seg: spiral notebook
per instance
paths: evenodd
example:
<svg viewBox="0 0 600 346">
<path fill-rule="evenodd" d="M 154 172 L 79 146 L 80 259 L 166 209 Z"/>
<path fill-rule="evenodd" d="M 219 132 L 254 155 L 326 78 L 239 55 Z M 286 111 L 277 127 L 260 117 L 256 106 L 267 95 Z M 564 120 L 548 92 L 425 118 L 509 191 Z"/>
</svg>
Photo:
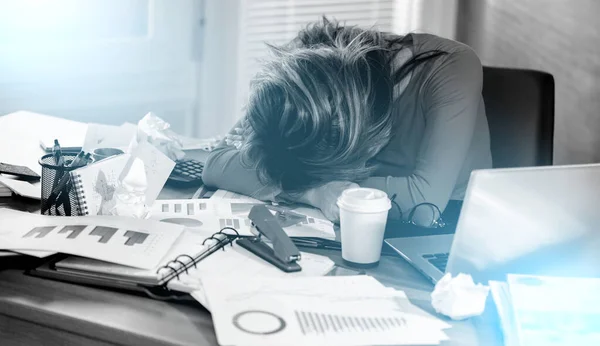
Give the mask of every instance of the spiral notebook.
<svg viewBox="0 0 600 346">
<path fill-rule="evenodd" d="M 196 299 L 208 308 L 207 299 L 203 295 L 202 277 L 210 276 L 222 277 L 227 276 L 239 279 L 241 285 L 247 276 L 260 277 L 302 276 L 321 276 L 327 274 L 335 265 L 328 257 L 302 252 L 302 271 L 295 273 L 285 273 L 274 266 L 235 244 L 235 236 L 230 230 L 225 230 L 211 235 L 185 230 L 158 266 L 149 270 L 140 269 L 76 256 L 62 257 L 51 261 L 31 272 L 31 274 L 64 281 L 100 286 L 141 291 L 154 298 L 169 298 L 173 296 L 173 292 L 185 294 L 194 292 Z"/>
<path fill-rule="evenodd" d="M 128 163 L 131 155 L 127 154 L 121 154 L 74 170 L 70 172 L 72 184 L 74 191 L 77 205 L 78 203 L 79 216 L 88 215 L 105 215 L 108 210 L 112 209 L 113 199 L 118 183 L 120 176 Z"/>
</svg>

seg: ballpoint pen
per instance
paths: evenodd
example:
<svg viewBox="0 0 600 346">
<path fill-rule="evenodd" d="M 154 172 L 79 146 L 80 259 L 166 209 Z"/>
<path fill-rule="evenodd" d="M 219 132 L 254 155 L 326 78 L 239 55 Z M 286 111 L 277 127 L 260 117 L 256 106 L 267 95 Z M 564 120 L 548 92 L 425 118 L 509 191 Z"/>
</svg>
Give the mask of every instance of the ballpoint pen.
<svg viewBox="0 0 600 346">
<path fill-rule="evenodd" d="M 54 158 L 54 163 L 56 167 L 56 171 L 52 187 L 53 191 L 57 186 L 59 181 L 62 177 L 64 173 L 63 169 L 64 167 L 64 162 L 60 145 L 57 139 L 54 139 L 54 144 L 52 153 Z M 58 216 L 59 214 L 58 206 L 55 205 L 55 211 Z M 53 201 L 52 203 L 48 203 L 50 209 L 54 203 Z"/>
<path fill-rule="evenodd" d="M 342 246 L 340 242 L 333 240 L 314 237 L 291 237 L 293 243 L 298 247 L 320 249 L 332 250 L 341 251 Z M 382 255 L 391 256 L 396 256 L 398 255 L 394 250 L 389 248 L 388 246 L 384 245 L 382 248 L 381 253 Z"/>
</svg>

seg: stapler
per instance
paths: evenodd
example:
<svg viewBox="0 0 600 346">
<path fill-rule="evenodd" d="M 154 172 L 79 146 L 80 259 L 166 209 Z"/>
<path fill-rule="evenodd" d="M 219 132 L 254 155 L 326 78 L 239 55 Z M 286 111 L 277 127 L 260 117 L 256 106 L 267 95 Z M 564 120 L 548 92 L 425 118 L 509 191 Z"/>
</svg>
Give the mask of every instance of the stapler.
<svg viewBox="0 0 600 346">
<path fill-rule="evenodd" d="M 282 270 L 286 272 L 296 272 L 301 270 L 301 266 L 297 262 L 301 257 L 299 250 L 289 237 L 285 232 L 277 220 L 266 207 L 265 205 L 254 205 L 249 214 L 249 218 L 258 231 L 258 237 L 241 238 L 237 240 L 237 244 Z M 271 243 L 270 245 L 262 241 L 262 236 L 266 237 Z"/>
</svg>

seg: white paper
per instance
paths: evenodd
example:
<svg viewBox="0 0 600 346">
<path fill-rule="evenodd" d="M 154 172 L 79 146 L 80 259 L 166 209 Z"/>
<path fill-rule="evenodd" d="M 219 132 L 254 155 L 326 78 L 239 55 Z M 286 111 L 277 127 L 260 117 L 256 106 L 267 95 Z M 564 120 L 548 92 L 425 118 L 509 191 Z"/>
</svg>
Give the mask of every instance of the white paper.
<svg viewBox="0 0 600 346">
<path fill-rule="evenodd" d="M 168 157 L 174 161 L 182 159 L 186 154 L 181 150 L 182 146 L 181 143 L 177 137 L 177 134 L 172 131 L 169 124 L 151 112 L 148 112 L 138 123 L 138 129 L 136 139 L 137 143 L 145 142 L 149 142 Z"/>
<path fill-rule="evenodd" d="M 204 241 L 210 236 L 209 232 L 200 233 L 184 230 L 180 236 L 157 266 L 150 270 L 124 266 L 112 263 L 87 258 L 75 257 L 70 257 L 57 263 L 55 267 L 65 269 L 78 270 L 101 275 L 116 276 L 123 278 L 123 280 L 146 280 L 151 284 L 155 284 L 160 280 L 159 269 L 164 266 L 177 259 L 186 263 L 190 262 L 189 258 L 179 256 L 186 255 L 193 258 L 199 254 L 203 253 L 210 245 Z"/>
<path fill-rule="evenodd" d="M 219 144 L 222 139 L 221 136 L 219 136 L 212 138 L 203 139 L 185 136 L 178 134 L 177 133 L 176 137 L 181 143 L 182 147 L 180 148 L 185 151 L 192 150 L 202 150 L 210 152 Z"/>
<path fill-rule="evenodd" d="M 240 194 L 234 192 L 221 189 L 219 189 L 213 193 L 210 198 L 212 200 L 234 200 L 238 202 L 242 202 L 260 204 L 265 204 L 267 203 L 254 198 Z"/>
<path fill-rule="evenodd" d="M 181 200 L 156 200 L 151 209 L 149 218 L 160 221 L 168 222 L 182 225 L 191 230 L 197 230 L 208 229 L 215 233 L 226 227 L 230 227 L 236 229 L 240 235 L 255 235 L 251 230 L 251 224 L 250 220 L 244 217 L 239 217 L 224 213 L 219 212 L 220 208 L 215 203 L 210 200 L 204 199 L 183 199 Z"/>
<path fill-rule="evenodd" d="M 137 218 L 145 218 L 149 212 L 149 208 L 145 202 L 146 198 L 147 182 L 144 162 L 138 158 L 134 158 L 133 162 L 129 170 L 119 182 L 114 194 L 116 203 L 111 212 L 112 215 L 121 216 L 125 216 Z"/>
<path fill-rule="evenodd" d="M 41 146 L 41 141 L 46 145 L 52 145 L 55 138 L 59 140 L 61 146 L 67 147 L 74 146 L 81 147 L 85 136 L 87 124 L 41 114 L 23 111 L 17 112 L 0 117 L 0 153 L 0 162 L 25 166 L 31 169 L 36 173 L 41 174 L 41 167 L 37 161 L 46 153 Z"/>
<path fill-rule="evenodd" d="M 431 302 L 433 307 L 437 312 L 447 316 L 455 320 L 461 320 L 482 314 L 485 308 L 485 304 L 489 291 L 489 287 L 479 284 L 476 285 L 470 275 L 461 273 L 454 277 L 448 272 L 444 277 L 437 282 L 431 296 Z"/>
<path fill-rule="evenodd" d="M 291 205 L 285 204 L 269 204 L 268 207 L 276 217 L 282 227 L 289 236 L 298 237 L 314 237 L 335 240 L 336 236 L 334 226 L 334 224 L 325 217 L 320 210 L 302 205 L 298 204 Z M 229 215 L 233 217 L 242 217 L 247 218 L 251 207 L 256 204 L 266 204 L 266 203 L 247 196 L 224 190 L 218 190 L 208 199 L 218 203 L 219 209 L 219 213 L 224 216 Z"/>
<path fill-rule="evenodd" d="M 345 276 L 341 277 L 301 278 L 271 278 L 249 279 L 241 286 L 216 277 L 210 277 L 205 280 L 206 293 L 212 308 L 212 314 L 219 345 L 408 345 L 436 344 L 448 338 L 442 330 L 450 326 L 436 318 L 414 313 L 416 307 L 412 306 L 404 311 L 409 303 L 404 293 L 386 288 L 380 288 L 367 276 Z M 404 301 L 401 306 L 397 301 Z"/>
<path fill-rule="evenodd" d="M 41 183 L 36 183 L 35 185 L 25 181 L 7 178 L 0 175 L 0 184 L 5 186 L 17 194 L 21 196 L 41 200 Z"/>
<path fill-rule="evenodd" d="M 600 279 L 570 278 L 549 277 L 522 275 L 508 275 L 508 282 L 517 333 L 521 345 L 567 346 L 574 345 L 600 345 Z"/>
<path fill-rule="evenodd" d="M 253 205 L 265 203 L 249 203 L 235 199 L 212 199 L 157 200 L 152 207 L 151 218 L 159 220 L 171 221 L 191 227 L 202 224 L 208 223 L 214 226 L 217 231 L 225 227 L 235 228 L 242 235 L 252 235 L 256 233 L 251 226 L 251 222 L 248 216 Z M 318 218 L 318 214 L 309 208 L 272 205 L 266 205 L 273 213 L 288 236 L 293 237 L 301 236 L 306 237 L 312 236 L 328 239 L 335 239 L 334 225 L 328 220 Z"/>
<path fill-rule="evenodd" d="M 125 174 L 121 176 L 121 180 L 124 177 L 136 158 L 141 159 L 144 163 L 147 184 L 145 204 L 149 206 L 152 205 L 160 193 L 168 179 L 169 176 L 175 166 L 175 162 L 170 159 L 153 145 L 145 141 L 141 141 L 131 152 L 131 158 L 125 169 Z"/>
<path fill-rule="evenodd" d="M 5 209 L 0 209 L 0 249 L 11 250 L 28 250 L 58 252 L 92 258 L 114 263 L 147 269 L 154 268 L 166 254 L 183 230 L 183 226 L 152 221 L 110 216 L 62 217 L 46 216 Z"/>
<path fill-rule="evenodd" d="M 218 251 L 198 263 L 197 267 L 189 270 L 187 275 L 169 283 L 169 287 L 173 289 L 192 292 L 197 300 L 208 309 L 211 309 L 211 298 L 204 295 L 203 283 L 205 278 L 214 277 L 231 280 L 230 284 L 242 286 L 251 278 L 276 278 L 311 277 L 327 275 L 333 268 L 335 263 L 325 256 L 301 252 L 301 260 L 297 262 L 303 269 L 298 272 L 286 273 L 236 244 L 226 247 L 224 251 Z"/>
</svg>

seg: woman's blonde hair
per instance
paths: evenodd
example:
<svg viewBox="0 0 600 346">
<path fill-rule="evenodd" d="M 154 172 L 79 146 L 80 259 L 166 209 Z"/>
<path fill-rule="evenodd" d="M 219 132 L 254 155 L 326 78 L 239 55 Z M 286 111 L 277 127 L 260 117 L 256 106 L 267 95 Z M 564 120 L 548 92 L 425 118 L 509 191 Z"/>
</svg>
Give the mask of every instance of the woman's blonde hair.
<svg viewBox="0 0 600 346">
<path fill-rule="evenodd" d="M 359 181 L 368 177 L 376 167 L 367 164 L 390 140 L 394 123 L 391 112 L 393 97 L 393 87 L 411 67 L 416 65 L 420 60 L 413 57 L 412 64 L 407 64 L 396 71 L 392 71 L 392 60 L 403 45 L 403 37 L 387 35 L 374 30 L 366 30 L 355 27 L 344 27 L 337 22 L 323 18 L 300 32 L 291 43 L 282 47 L 270 47 L 274 57 L 266 62 L 252 83 L 250 96 L 246 111 L 246 140 L 241 150 L 243 161 L 247 166 L 255 168 L 261 181 L 266 184 L 275 185 L 286 191 L 299 191 L 335 180 Z"/>
</svg>

